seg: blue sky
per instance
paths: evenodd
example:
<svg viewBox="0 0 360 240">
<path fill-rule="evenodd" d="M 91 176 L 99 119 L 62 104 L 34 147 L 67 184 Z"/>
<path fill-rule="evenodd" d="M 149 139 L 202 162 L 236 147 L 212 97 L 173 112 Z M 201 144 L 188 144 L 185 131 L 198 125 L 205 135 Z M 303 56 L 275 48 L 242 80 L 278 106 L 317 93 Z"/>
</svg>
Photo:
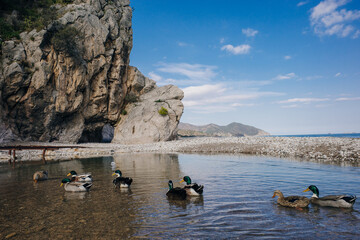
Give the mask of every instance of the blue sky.
<svg viewBox="0 0 360 240">
<path fill-rule="evenodd" d="M 181 121 L 197 125 L 213 123 L 221 125 L 237 122 L 254 126 L 274 134 L 345 133 L 360 132 L 360 0 L 354 0 L 275 0 L 243 0 L 239 1 L 231 0 L 216 1 L 210 0 L 132 0 L 130 5 L 134 8 L 133 17 L 133 47 L 130 58 L 130 65 L 135 66 L 146 76 L 156 81 L 158 86 L 173 84 L 182 89 L 185 94 L 183 101 L 185 108 Z"/>
</svg>

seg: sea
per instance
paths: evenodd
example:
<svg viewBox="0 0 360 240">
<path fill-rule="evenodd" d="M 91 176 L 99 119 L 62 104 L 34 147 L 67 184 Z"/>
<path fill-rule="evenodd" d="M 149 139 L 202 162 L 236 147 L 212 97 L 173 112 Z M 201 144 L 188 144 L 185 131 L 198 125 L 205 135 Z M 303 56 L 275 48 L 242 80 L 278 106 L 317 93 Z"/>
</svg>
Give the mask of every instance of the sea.
<svg viewBox="0 0 360 240">
<path fill-rule="evenodd" d="M 294 135 L 270 135 L 270 137 L 333 137 L 350 138 L 360 138 L 360 133 L 340 133 L 334 134 L 328 133 L 330 134 L 312 134 Z"/>
</svg>

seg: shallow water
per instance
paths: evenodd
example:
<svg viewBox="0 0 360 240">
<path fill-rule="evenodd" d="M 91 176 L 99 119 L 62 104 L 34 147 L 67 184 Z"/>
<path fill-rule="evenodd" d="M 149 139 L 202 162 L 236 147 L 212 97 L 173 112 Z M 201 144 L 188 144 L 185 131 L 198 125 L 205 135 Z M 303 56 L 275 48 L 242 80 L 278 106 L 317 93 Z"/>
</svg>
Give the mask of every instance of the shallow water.
<svg viewBox="0 0 360 240">
<path fill-rule="evenodd" d="M 360 237 L 360 203 L 356 202 L 353 209 L 344 209 L 322 208 L 311 206 L 307 209 L 301 210 L 286 208 L 277 205 L 276 200 L 271 198 L 274 190 L 279 189 L 286 195 L 302 195 L 310 197 L 312 194 L 301 192 L 311 184 L 317 185 L 321 195 L 348 193 L 359 195 L 360 167 L 342 167 L 267 157 L 230 155 L 121 154 L 111 157 L 48 163 L 19 164 L 13 169 L 7 164 L 0 165 L 0 239 L 7 237 L 14 239 L 112 239 L 139 238 L 203 238 L 207 239 L 244 238 L 284 239 L 295 238 L 307 239 L 311 238 L 326 239 L 354 239 Z M 205 185 L 203 197 L 193 197 L 184 201 L 169 201 L 166 197 L 168 179 L 172 179 L 176 186 L 182 186 L 179 182 L 184 175 L 189 175 L 195 182 Z M 79 172 L 92 172 L 94 180 L 92 189 L 87 193 L 66 193 L 59 183 L 71 169 Z M 134 180 L 130 190 L 113 189 L 112 180 L 113 164 L 122 171 L 124 176 L 131 176 Z M 32 175 L 36 170 L 49 170 L 49 180 L 36 184 L 32 183 Z"/>
</svg>

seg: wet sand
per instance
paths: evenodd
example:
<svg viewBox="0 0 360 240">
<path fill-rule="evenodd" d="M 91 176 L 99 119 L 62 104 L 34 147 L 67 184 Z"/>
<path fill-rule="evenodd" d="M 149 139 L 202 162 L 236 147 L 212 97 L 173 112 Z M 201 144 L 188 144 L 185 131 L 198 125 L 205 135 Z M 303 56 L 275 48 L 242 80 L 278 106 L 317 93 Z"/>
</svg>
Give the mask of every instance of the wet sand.
<svg viewBox="0 0 360 240">
<path fill-rule="evenodd" d="M 237 154 L 266 155 L 276 157 L 295 158 L 301 160 L 328 163 L 333 163 L 343 165 L 358 165 L 360 162 L 360 138 L 314 137 L 203 137 L 198 138 L 185 138 L 173 141 L 147 144 L 129 145 L 122 144 L 102 143 L 70 144 L 73 148 L 65 148 L 46 152 L 46 160 L 64 160 L 104 156 L 110 156 L 119 153 L 144 152 L 175 153 L 191 153 L 214 154 L 222 153 Z M 16 152 L 17 161 L 42 160 L 42 150 L 23 150 Z M 7 151 L 0 151 L 0 162 L 5 162 L 12 158 Z M 18 145 L 44 145 L 44 143 L 15 143 Z M 53 143 L 46 143 L 46 145 L 59 146 L 69 145 L 69 144 Z"/>
</svg>

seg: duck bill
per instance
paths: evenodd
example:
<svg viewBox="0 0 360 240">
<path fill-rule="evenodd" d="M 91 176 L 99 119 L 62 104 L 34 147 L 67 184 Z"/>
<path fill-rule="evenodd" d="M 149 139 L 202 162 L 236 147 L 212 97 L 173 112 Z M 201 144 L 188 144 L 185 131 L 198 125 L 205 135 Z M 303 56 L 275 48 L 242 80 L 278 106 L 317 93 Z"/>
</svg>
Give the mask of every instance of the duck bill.
<svg viewBox="0 0 360 240">
<path fill-rule="evenodd" d="M 70 176 L 71 174 L 72 173 L 68 173 L 67 176 Z"/>
<path fill-rule="evenodd" d="M 36 184 L 38 180 L 36 179 L 34 181 Z"/>
<path fill-rule="evenodd" d="M 113 173 L 112 176 L 116 175 L 116 173 Z"/>
<path fill-rule="evenodd" d="M 63 185 L 63 183 L 61 183 L 60 187 L 64 186 Z"/>
<path fill-rule="evenodd" d="M 273 194 L 272 198 L 275 198 L 276 194 Z"/>
<path fill-rule="evenodd" d="M 183 178 L 180 182 L 180 183 L 184 182 Z"/>
<path fill-rule="evenodd" d="M 309 188 L 308 188 L 303 191 L 304 192 L 306 192 L 310 190 Z"/>
</svg>

